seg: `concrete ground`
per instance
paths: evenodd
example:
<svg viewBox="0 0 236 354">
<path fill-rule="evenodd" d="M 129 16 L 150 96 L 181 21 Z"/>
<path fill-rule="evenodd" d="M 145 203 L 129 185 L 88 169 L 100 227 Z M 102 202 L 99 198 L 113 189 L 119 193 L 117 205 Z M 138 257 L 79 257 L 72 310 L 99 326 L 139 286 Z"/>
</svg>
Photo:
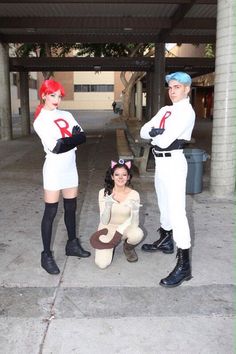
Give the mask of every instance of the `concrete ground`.
<svg viewBox="0 0 236 354">
<path fill-rule="evenodd" d="M 89 243 L 89 236 L 95 231 L 98 224 L 98 208 L 97 199 L 98 191 L 103 185 L 104 174 L 111 159 L 116 159 L 115 129 L 125 125 L 113 112 L 80 112 L 80 121 L 88 135 L 87 143 L 78 148 L 78 164 L 81 184 L 78 205 L 78 233 L 85 248 L 91 250 L 92 255 L 88 260 L 65 256 L 66 231 L 63 221 L 63 211 L 61 205 L 56 219 L 55 230 L 54 255 L 62 273 L 56 276 L 49 275 L 40 266 L 40 254 L 42 247 L 40 233 L 40 225 L 44 206 L 42 196 L 42 175 L 43 153 L 40 141 L 34 134 L 25 138 L 19 138 L 18 118 L 15 119 L 15 140 L 0 143 L 0 226 L 0 354 L 169 354 L 234 354 L 233 329 L 234 313 L 233 306 L 234 284 L 233 272 L 234 242 L 233 238 L 234 228 L 233 215 L 234 199 L 214 199 L 209 192 L 209 170 L 210 160 L 204 164 L 203 193 L 187 195 L 187 211 L 192 237 L 192 261 L 193 279 L 176 288 L 166 289 L 159 286 L 159 280 L 170 272 L 176 263 L 175 255 L 166 255 L 162 253 L 146 254 L 141 251 L 141 244 L 136 248 L 140 260 L 134 264 L 127 263 L 120 244 L 116 250 L 112 264 L 107 270 L 99 270 L 94 263 L 94 252 Z M 154 241 L 157 237 L 156 231 L 159 226 L 159 216 L 153 184 L 153 170 L 148 176 L 140 178 L 135 171 L 133 179 L 133 187 L 140 191 L 142 205 L 140 223 L 145 233 L 146 241 Z M 205 149 L 210 154 L 211 121 L 198 121 L 195 128 L 196 147 Z"/>
</svg>

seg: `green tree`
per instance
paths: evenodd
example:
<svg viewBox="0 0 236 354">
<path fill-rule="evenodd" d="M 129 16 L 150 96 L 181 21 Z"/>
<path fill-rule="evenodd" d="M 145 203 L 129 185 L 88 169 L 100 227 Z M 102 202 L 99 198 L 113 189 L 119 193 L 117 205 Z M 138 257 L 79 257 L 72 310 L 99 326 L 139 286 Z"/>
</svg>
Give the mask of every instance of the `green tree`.
<svg viewBox="0 0 236 354">
<path fill-rule="evenodd" d="M 106 44 L 93 44 L 90 43 L 86 44 L 79 44 L 75 47 L 78 51 L 76 55 L 81 56 L 106 57 L 134 57 L 153 56 L 154 52 L 154 44 L 135 43 L 125 44 L 120 43 Z M 129 73 L 129 78 L 126 71 L 121 71 L 120 78 L 124 86 L 124 89 L 122 93 L 123 111 L 123 117 L 127 119 L 131 116 L 131 97 L 134 86 L 137 82 L 139 80 L 146 75 L 146 72 L 137 71 Z"/>
<path fill-rule="evenodd" d="M 215 51 L 216 49 L 215 44 L 206 44 L 205 49 L 205 53 L 204 53 L 206 57 L 210 58 L 214 58 L 215 56 Z"/>
</svg>

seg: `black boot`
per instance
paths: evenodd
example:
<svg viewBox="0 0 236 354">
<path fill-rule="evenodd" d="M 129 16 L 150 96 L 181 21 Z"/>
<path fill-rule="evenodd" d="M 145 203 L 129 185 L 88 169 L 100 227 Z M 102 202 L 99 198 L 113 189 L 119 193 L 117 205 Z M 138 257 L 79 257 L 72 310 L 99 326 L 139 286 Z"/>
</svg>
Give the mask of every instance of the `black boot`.
<svg viewBox="0 0 236 354">
<path fill-rule="evenodd" d="M 68 240 L 66 246 L 66 255 L 69 256 L 75 256 L 85 258 L 90 256 L 91 254 L 91 253 L 83 249 L 80 243 L 78 238 L 76 238 L 72 240 Z"/>
<path fill-rule="evenodd" d="M 192 278 L 191 271 L 189 255 L 189 249 L 181 249 L 179 248 L 177 252 L 177 256 L 176 257 L 178 258 L 177 263 L 173 271 L 165 278 L 160 281 L 160 285 L 166 287 L 175 287 L 180 285 L 183 281 L 187 281 L 191 279 Z"/>
<path fill-rule="evenodd" d="M 160 233 L 160 237 L 158 240 L 151 244 L 143 244 L 141 248 L 143 251 L 147 252 L 151 252 L 162 251 L 163 253 L 170 254 L 174 252 L 174 246 L 172 236 L 173 232 L 171 231 L 173 230 L 167 231 L 162 228 L 158 229 L 158 230 Z"/>
<path fill-rule="evenodd" d="M 138 261 L 138 257 L 135 250 L 135 245 L 132 245 L 126 242 L 128 241 L 126 239 L 123 245 L 123 250 L 126 257 L 127 261 L 131 262 L 135 262 Z"/>
<path fill-rule="evenodd" d="M 51 253 L 49 256 L 47 253 L 43 252 L 41 254 L 41 264 L 42 268 L 43 268 L 50 274 L 59 274 L 60 272 L 60 271 Z"/>
</svg>

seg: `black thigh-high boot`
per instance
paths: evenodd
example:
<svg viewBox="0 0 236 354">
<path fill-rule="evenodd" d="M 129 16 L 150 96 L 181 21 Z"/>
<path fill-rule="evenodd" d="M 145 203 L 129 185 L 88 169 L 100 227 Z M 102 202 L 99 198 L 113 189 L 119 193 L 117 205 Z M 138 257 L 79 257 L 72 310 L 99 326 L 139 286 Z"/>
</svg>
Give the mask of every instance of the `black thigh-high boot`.
<svg viewBox="0 0 236 354">
<path fill-rule="evenodd" d="M 189 254 L 189 249 L 180 249 L 180 247 L 177 251 L 177 263 L 175 267 L 171 273 L 165 278 L 160 281 L 160 285 L 166 287 L 175 287 L 180 285 L 183 281 L 187 281 L 191 279 L 192 278 Z"/>
<path fill-rule="evenodd" d="M 158 230 L 160 234 L 160 238 L 156 241 L 151 244 L 143 244 L 141 248 L 143 251 L 147 252 L 151 252 L 162 251 L 163 253 L 170 254 L 174 252 L 174 247 L 172 235 L 173 234 L 172 230 L 168 231 L 167 231 L 160 227 Z"/>
<path fill-rule="evenodd" d="M 64 219 L 66 227 L 68 234 L 68 240 L 66 246 L 66 254 L 67 256 L 88 257 L 92 254 L 91 253 L 83 249 L 80 243 L 78 238 L 76 238 L 76 216 L 77 198 L 65 199 L 66 198 L 63 199 L 64 203 Z"/>
<path fill-rule="evenodd" d="M 54 219 L 56 215 L 58 207 L 58 202 L 54 203 L 45 203 L 45 209 L 41 224 L 41 228 L 42 240 L 44 249 L 42 253 L 41 254 L 41 265 L 48 273 L 52 274 L 56 274 L 60 273 L 60 271 L 53 257 L 51 250 L 51 249 L 52 227 Z"/>
</svg>

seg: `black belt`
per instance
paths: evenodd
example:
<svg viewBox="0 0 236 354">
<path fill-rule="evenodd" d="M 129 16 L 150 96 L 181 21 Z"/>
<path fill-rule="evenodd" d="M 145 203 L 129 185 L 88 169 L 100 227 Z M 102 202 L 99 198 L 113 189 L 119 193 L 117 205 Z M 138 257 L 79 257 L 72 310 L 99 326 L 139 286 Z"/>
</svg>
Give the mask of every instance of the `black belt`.
<svg viewBox="0 0 236 354">
<path fill-rule="evenodd" d="M 158 153 L 154 150 L 156 149 L 152 149 L 153 155 L 157 157 L 171 157 L 171 153 L 170 152 L 162 153 Z"/>
<path fill-rule="evenodd" d="M 183 149 L 184 145 L 186 142 L 185 140 L 181 139 L 176 139 L 172 144 L 167 147 L 163 149 L 159 148 L 161 147 L 155 146 L 154 145 L 155 150 L 159 152 L 166 151 L 170 151 L 179 149 Z"/>
</svg>

